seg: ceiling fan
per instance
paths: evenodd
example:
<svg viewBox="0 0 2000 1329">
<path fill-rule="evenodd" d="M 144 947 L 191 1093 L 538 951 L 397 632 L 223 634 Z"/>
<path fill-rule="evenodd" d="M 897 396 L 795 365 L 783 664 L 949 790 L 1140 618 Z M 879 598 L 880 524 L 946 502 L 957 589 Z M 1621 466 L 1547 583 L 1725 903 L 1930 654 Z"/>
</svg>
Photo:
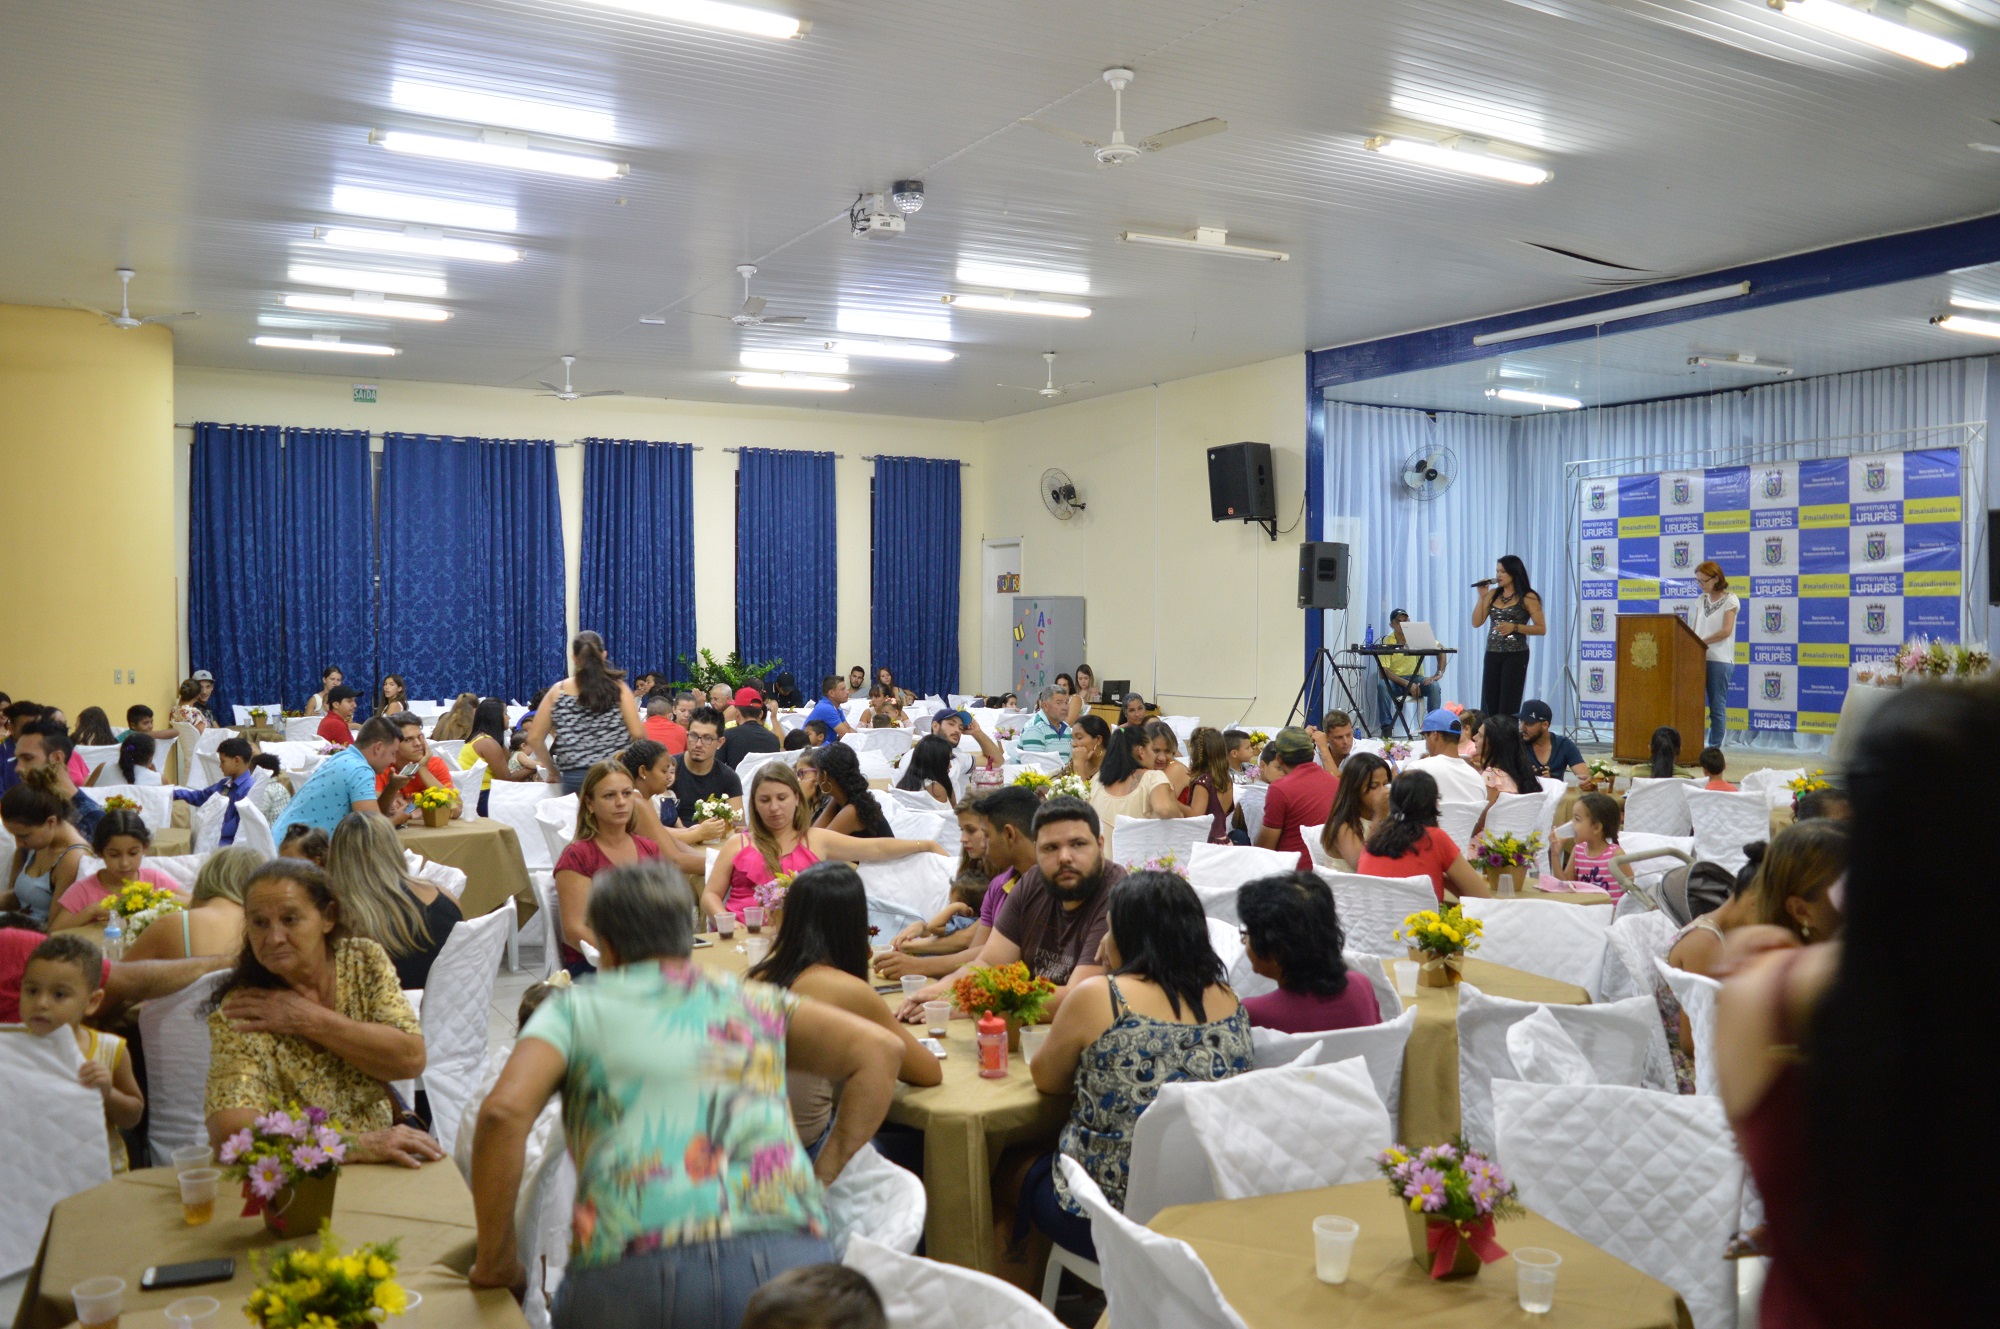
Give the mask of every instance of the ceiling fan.
<svg viewBox="0 0 2000 1329">
<path fill-rule="evenodd" d="M 1050 399 L 1066 395 L 1071 389 L 1094 385 L 1094 381 L 1084 380 L 1057 385 L 1054 380 L 1054 369 L 1057 353 L 1053 351 L 1043 352 L 1043 357 L 1047 364 L 1047 383 L 1040 387 L 1021 385 L 996 384 L 1004 388 L 1031 391 Z"/>
<path fill-rule="evenodd" d="M 121 311 L 117 314 L 73 301 L 66 302 L 77 308 L 97 314 L 103 318 L 112 326 L 121 330 L 130 330 L 144 325 L 166 323 L 174 320 L 199 318 L 201 313 L 194 311 L 138 317 L 131 316 L 129 305 L 129 284 L 136 274 L 133 269 L 122 267 L 115 270 L 121 281 Z"/>
<path fill-rule="evenodd" d="M 1020 122 L 1056 136 L 1082 144 L 1091 150 L 1100 168 L 1120 166 L 1147 152 L 1154 152 L 1224 131 L 1228 128 L 1227 121 L 1213 117 L 1190 123 L 1134 141 L 1128 141 L 1122 127 L 1122 93 L 1136 78 L 1130 68 L 1114 67 L 1103 72 L 1102 77 L 1114 91 L 1114 129 L 1108 142 L 1093 140 L 1068 129 L 1030 117 L 1022 118 Z"/>
<path fill-rule="evenodd" d="M 687 311 L 706 317 L 727 318 L 737 326 L 746 328 L 773 325 L 790 325 L 807 323 L 805 316 L 783 315 L 764 315 L 767 303 L 764 299 L 750 294 L 750 282 L 758 270 L 755 264 L 736 265 L 735 271 L 743 280 L 745 298 L 738 312 L 731 315 L 712 315 L 697 311 Z M 664 318 L 647 317 L 639 321 L 649 324 L 664 324 Z"/>
<path fill-rule="evenodd" d="M 1043 473 L 1040 487 L 1043 500 L 1050 513 L 1061 520 L 1069 520 L 1077 513 L 1086 510 L 1087 505 L 1079 499 L 1074 484 L 1063 470 L 1052 468 Z"/>
<path fill-rule="evenodd" d="M 623 391 L 615 389 L 586 392 L 578 392 L 572 387 L 571 368 L 578 357 L 566 354 L 560 357 L 564 367 L 564 383 L 561 388 L 546 381 L 541 381 L 540 386 L 549 390 L 536 396 L 550 396 L 566 402 L 587 398 L 620 395 L 625 395 Z"/>
</svg>

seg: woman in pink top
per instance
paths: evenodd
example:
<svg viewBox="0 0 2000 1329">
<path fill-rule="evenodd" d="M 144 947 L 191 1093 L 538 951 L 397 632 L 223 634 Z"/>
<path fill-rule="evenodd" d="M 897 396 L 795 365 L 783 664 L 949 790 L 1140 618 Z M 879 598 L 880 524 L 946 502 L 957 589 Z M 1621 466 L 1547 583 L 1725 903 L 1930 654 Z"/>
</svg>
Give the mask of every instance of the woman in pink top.
<svg viewBox="0 0 2000 1329">
<path fill-rule="evenodd" d="M 1356 870 L 1359 874 L 1387 878 L 1429 877 L 1439 901 L 1444 901 L 1447 882 L 1456 896 L 1492 896 L 1485 878 L 1470 866 L 1453 840 L 1438 827 L 1438 793 L 1435 779 L 1427 771 L 1413 770 L 1398 776 L 1391 786 L 1388 811 L 1369 835 Z"/>
<path fill-rule="evenodd" d="M 775 761 L 758 768 L 743 799 L 750 828 L 717 856 L 700 899 L 705 918 L 728 912 L 741 919 L 744 910 L 756 904 L 756 888 L 827 858 L 859 863 L 893 859 L 919 852 L 945 853 L 937 842 L 879 838 L 858 838 L 811 826 L 801 788 L 791 767 Z"/>
<path fill-rule="evenodd" d="M 109 916 L 111 898 L 128 885 L 138 881 L 173 894 L 185 901 L 186 893 L 179 883 L 160 871 L 142 866 L 152 842 L 152 835 L 137 812 L 124 809 L 107 810 L 98 823 L 91 842 L 92 852 L 103 860 L 103 866 L 97 874 L 77 880 L 58 898 L 49 920 L 50 932 L 104 921 Z"/>
</svg>

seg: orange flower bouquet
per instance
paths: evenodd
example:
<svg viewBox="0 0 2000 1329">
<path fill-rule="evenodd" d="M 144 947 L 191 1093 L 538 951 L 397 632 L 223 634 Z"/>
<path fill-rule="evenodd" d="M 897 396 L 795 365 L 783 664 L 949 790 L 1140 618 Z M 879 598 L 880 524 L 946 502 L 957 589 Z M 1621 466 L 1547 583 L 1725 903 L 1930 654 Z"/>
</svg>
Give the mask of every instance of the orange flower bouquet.
<svg viewBox="0 0 2000 1329">
<path fill-rule="evenodd" d="M 953 999 L 958 1008 L 976 1018 L 990 1011 L 1004 1018 L 1008 1027 L 1010 1050 L 1018 1050 L 1019 1027 L 1041 1023 L 1056 985 L 1046 979 L 1033 976 L 1024 962 L 1017 962 L 1002 966 L 977 967 L 954 984 Z"/>
</svg>

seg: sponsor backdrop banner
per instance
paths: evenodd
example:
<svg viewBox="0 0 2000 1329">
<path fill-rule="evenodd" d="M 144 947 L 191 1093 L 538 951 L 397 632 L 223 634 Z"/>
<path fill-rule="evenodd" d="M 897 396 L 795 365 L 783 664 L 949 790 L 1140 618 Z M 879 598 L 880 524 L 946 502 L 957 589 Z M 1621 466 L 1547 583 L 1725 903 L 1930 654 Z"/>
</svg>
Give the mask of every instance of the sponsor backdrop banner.
<svg viewBox="0 0 2000 1329">
<path fill-rule="evenodd" d="M 1616 700 L 1616 614 L 1674 612 L 1686 619 L 1699 593 L 1693 569 L 1709 559 L 1720 565 L 1740 603 L 1728 729 L 1832 733 L 1855 662 L 1889 656 L 1910 636 L 1959 639 L 1963 567 L 1961 453 L 1953 448 L 1587 479 L 1580 482 L 1581 645 L 1578 679 L 1582 720 L 1610 724 Z"/>
</svg>

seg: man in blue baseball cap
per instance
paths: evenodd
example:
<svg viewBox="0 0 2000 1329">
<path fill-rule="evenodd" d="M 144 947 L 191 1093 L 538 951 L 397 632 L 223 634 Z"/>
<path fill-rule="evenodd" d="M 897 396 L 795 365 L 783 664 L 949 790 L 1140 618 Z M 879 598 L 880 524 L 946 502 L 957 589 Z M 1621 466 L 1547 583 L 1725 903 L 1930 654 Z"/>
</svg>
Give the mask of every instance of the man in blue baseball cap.
<svg viewBox="0 0 2000 1329">
<path fill-rule="evenodd" d="M 1574 772 L 1580 781 L 1589 779 L 1589 770 L 1576 744 L 1569 737 L 1551 732 L 1553 710 L 1544 700 L 1529 700 L 1524 703 L 1518 716 L 1521 736 L 1529 751 L 1535 774 L 1561 781 L 1566 771 Z"/>
<path fill-rule="evenodd" d="M 996 742 L 986 734 L 970 711 L 947 709 L 935 713 L 931 718 L 931 732 L 951 743 L 956 751 L 961 736 L 971 735 L 980 748 L 982 767 L 996 768 L 1002 765 L 1004 758 L 1002 750 Z"/>
<path fill-rule="evenodd" d="M 1425 715 L 1421 728 L 1427 754 L 1404 765 L 1404 771 L 1422 770 L 1432 775 L 1438 787 L 1440 801 L 1487 803 L 1487 793 L 1483 776 L 1457 754 L 1461 736 L 1460 719 L 1454 712 L 1440 707 Z"/>
</svg>

